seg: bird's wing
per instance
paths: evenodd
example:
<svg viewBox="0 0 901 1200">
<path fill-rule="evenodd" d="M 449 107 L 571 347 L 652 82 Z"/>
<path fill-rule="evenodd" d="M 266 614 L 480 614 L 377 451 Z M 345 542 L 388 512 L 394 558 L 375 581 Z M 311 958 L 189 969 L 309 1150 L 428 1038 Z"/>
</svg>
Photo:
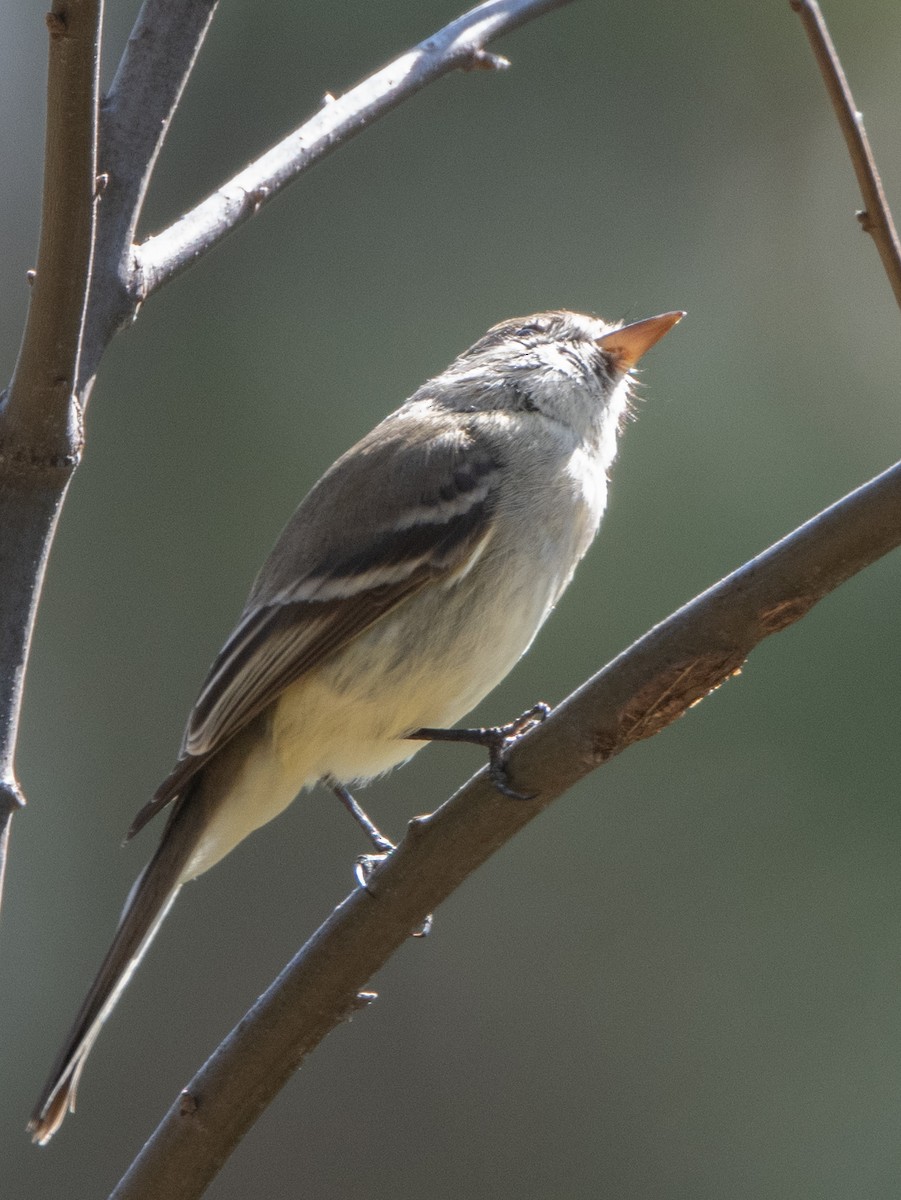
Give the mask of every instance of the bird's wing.
<svg viewBox="0 0 901 1200">
<path fill-rule="evenodd" d="M 278 541 L 256 583 L 242 618 L 213 664 L 188 721 L 180 760 L 149 802 L 138 813 L 128 833 L 129 838 L 180 793 L 189 779 L 234 735 L 270 705 L 284 689 L 360 635 L 376 621 L 430 582 L 449 582 L 466 572 L 491 539 L 500 465 L 492 451 L 463 428 L 443 422 L 422 431 L 412 452 L 409 430 L 397 415 L 394 436 L 369 437 L 338 461 L 302 503 Z"/>
</svg>

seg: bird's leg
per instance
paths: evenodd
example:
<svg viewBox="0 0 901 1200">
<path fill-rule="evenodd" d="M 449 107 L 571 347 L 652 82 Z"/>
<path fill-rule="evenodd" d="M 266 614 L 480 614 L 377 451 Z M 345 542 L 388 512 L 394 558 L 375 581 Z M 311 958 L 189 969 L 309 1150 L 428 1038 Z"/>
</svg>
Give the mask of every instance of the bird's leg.
<svg viewBox="0 0 901 1200">
<path fill-rule="evenodd" d="M 495 788 L 503 794 L 514 799 L 529 800 L 535 797 L 518 792 L 510 785 L 505 766 L 506 753 L 519 737 L 543 722 L 551 710 L 549 705 L 539 702 L 511 722 L 501 726 L 464 729 L 421 728 L 405 736 L 410 740 L 420 740 L 473 743 L 486 747 L 489 752 L 489 776 Z"/>
<path fill-rule="evenodd" d="M 373 846 L 377 854 L 383 856 L 395 849 L 395 844 L 383 835 L 356 801 L 346 786 L 329 779 L 328 784 L 353 818 L 362 829 Z"/>
<path fill-rule="evenodd" d="M 374 848 L 375 853 L 360 855 L 355 861 L 355 876 L 360 886 L 369 892 L 369 881 L 375 869 L 396 846 L 382 834 L 354 798 L 346 786 L 330 779 L 324 781 L 331 787 L 334 793 L 364 832 Z"/>
<path fill-rule="evenodd" d="M 355 875 L 361 888 L 370 893 L 369 880 L 376 867 L 397 847 L 382 834 L 354 798 L 347 787 L 332 780 L 328 780 L 328 784 L 350 814 L 363 830 L 373 846 L 376 853 L 358 856 L 355 866 Z M 425 937 L 430 933 L 433 925 L 433 918 L 430 913 L 418 928 L 412 931 L 412 937 Z"/>
</svg>

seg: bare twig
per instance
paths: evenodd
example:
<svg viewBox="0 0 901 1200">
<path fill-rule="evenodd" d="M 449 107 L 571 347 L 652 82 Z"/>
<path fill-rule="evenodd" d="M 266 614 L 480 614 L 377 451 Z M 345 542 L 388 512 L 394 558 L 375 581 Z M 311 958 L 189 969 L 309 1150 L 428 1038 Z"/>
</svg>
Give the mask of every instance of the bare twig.
<svg viewBox="0 0 901 1200">
<path fill-rule="evenodd" d="M 104 351 L 117 329 L 131 320 L 135 312 L 132 297 L 135 265 L 132 250 L 136 228 L 153 170 L 173 116 L 216 9 L 217 0 L 144 0 L 112 83 L 100 110 L 98 168 L 105 181 L 95 252 L 95 275 L 101 286 L 96 287 L 89 310 L 80 375 L 82 388 L 93 377 Z"/>
<path fill-rule="evenodd" d="M 218 0 L 144 0 L 113 80 L 104 101 L 100 119 L 100 169 L 117 175 L 132 199 L 132 216 L 134 221 L 159 151 L 218 4 Z M 135 226 L 133 222 L 128 233 L 133 234 Z"/>
<path fill-rule="evenodd" d="M 897 302 L 901 307 L 901 247 L 863 122 L 862 114 L 858 110 L 817 0 L 789 0 L 792 9 L 799 14 L 823 78 L 845 140 L 862 195 L 864 209 L 856 215 L 860 225 L 873 238 Z"/>
<path fill-rule="evenodd" d="M 47 557 L 61 503 L 82 451 L 82 415 L 75 389 L 91 273 L 96 203 L 96 120 L 101 0 L 55 0 L 46 18 L 49 32 L 48 104 L 43 202 L 39 249 L 26 326 L 12 381 L 0 409 L 0 676 L 0 884 L 3 877 L 12 811 L 25 802 L 15 776 L 15 745 L 28 650 Z"/>
<path fill-rule="evenodd" d="M 500 847 L 572 784 L 635 742 L 659 732 L 736 671 L 757 643 L 803 617 L 815 603 L 850 577 L 901 544 L 901 467 L 900 463 L 823 512 L 662 622 L 585 684 L 512 748 L 507 767 L 517 787 L 538 797 L 533 802 L 512 801 L 494 791 L 485 769 L 431 816 L 413 820 L 403 841 L 366 883 L 337 908 L 186 1087 L 190 1103 L 177 1100 L 113 1194 L 113 1200 L 191 1200 L 201 1194 L 241 1138 L 312 1049 L 352 1011 L 365 984 L 425 917 Z"/>
<path fill-rule="evenodd" d="M 459 68 L 499 68 L 507 61 L 485 53 L 483 45 L 542 14 L 567 4 L 571 0 L 487 0 L 399 57 L 337 99 L 329 97 L 320 111 L 167 229 L 137 247 L 136 302 L 146 298 L 260 210 L 275 195 L 300 174 L 433 81 Z"/>
</svg>

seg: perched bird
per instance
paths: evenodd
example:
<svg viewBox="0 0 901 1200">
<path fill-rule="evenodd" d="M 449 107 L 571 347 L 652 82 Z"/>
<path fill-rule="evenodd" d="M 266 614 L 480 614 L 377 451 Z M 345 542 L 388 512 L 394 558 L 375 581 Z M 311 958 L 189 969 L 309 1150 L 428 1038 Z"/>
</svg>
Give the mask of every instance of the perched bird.
<svg viewBox="0 0 901 1200">
<path fill-rule="evenodd" d="M 213 664 L 188 721 L 179 759 L 151 801 L 136 815 L 129 837 L 168 804 L 172 808 L 158 848 L 129 895 L 112 944 L 49 1078 L 28 1127 L 36 1142 L 47 1143 L 74 1105 L 76 1089 L 90 1049 L 182 885 L 211 867 L 254 830 L 278 815 L 302 789 L 324 781 L 354 806 L 346 785 L 379 775 L 417 752 L 417 739 L 437 738 L 481 700 L 517 663 L 562 593 L 599 527 L 620 426 L 628 409 L 632 366 L 684 315 L 675 311 L 620 327 L 573 312 L 553 311 L 499 323 L 347 452 L 319 480 L 290 519 L 255 582 L 239 623 Z M 378 848 L 391 846 L 369 827 Z"/>
</svg>

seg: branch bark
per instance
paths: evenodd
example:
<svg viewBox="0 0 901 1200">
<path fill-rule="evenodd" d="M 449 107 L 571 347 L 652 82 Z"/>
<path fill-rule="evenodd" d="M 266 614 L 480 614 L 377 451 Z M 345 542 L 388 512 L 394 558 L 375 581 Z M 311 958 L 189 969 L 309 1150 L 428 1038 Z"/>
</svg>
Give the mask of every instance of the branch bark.
<svg viewBox="0 0 901 1200">
<path fill-rule="evenodd" d="M 484 769 L 432 815 L 412 820 L 403 841 L 371 878 L 367 889 L 354 890 L 322 925 L 225 1040 L 182 1093 L 111 1196 L 111 1200 L 192 1200 L 201 1195 L 244 1135 L 306 1057 L 328 1033 L 368 1001 L 365 984 L 433 910 L 509 839 L 580 779 L 638 741 L 658 733 L 731 676 L 760 641 L 796 622 L 836 587 L 901 544 L 901 462 L 833 505 L 659 624 L 564 701 L 545 721 L 515 744 L 507 763 L 514 787 L 537 798 L 514 802 L 495 791 Z"/>
</svg>

